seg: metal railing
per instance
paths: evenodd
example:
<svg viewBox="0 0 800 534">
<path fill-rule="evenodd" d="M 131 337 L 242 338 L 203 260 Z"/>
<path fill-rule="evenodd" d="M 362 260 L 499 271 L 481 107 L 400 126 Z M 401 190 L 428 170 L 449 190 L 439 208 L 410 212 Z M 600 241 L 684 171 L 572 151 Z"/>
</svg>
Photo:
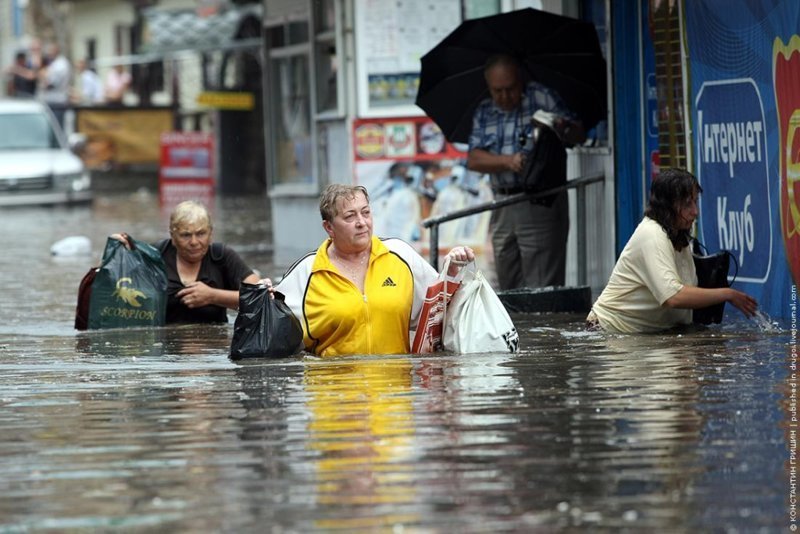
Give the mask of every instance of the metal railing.
<svg viewBox="0 0 800 534">
<path fill-rule="evenodd" d="M 585 194 L 585 188 L 590 184 L 604 181 L 605 177 L 604 173 L 599 173 L 570 180 L 564 185 L 534 193 L 522 193 L 510 196 L 501 200 L 495 200 L 427 219 L 422 221 L 422 226 L 430 229 L 430 263 L 438 272 L 439 240 L 439 225 L 449 221 L 527 201 L 533 200 L 562 192 L 571 189 L 576 189 L 576 203 L 577 219 L 576 223 L 578 279 L 579 284 L 585 284 L 587 276 L 586 269 L 586 237 L 585 214 L 586 209 Z"/>
</svg>

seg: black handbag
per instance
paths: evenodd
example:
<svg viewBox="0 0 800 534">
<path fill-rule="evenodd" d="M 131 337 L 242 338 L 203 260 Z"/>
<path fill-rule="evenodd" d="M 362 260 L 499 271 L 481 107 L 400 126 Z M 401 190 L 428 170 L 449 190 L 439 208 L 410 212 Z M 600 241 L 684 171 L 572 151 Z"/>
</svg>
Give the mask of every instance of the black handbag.
<svg viewBox="0 0 800 534">
<path fill-rule="evenodd" d="M 234 360 L 245 358 L 274 358 L 287 357 L 298 353 L 303 348 L 303 334 L 301 324 L 284 301 L 284 295 L 275 291 L 275 298 L 270 298 L 268 287 L 261 285 L 242 283 L 239 290 L 239 310 L 235 320 L 230 353 L 230 358 Z"/>
<path fill-rule="evenodd" d="M 692 255 L 698 280 L 698 287 L 705 288 L 711 288 L 730 287 L 738 273 L 738 263 L 734 255 L 729 250 L 724 250 L 708 255 L 705 247 L 694 239 Z M 708 307 L 693 310 L 693 323 L 707 325 L 713 323 L 721 323 L 724 312 L 725 301 Z M 730 284 L 728 280 L 728 274 L 732 258 L 736 268 Z"/>
<path fill-rule="evenodd" d="M 532 134 L 533 146 L 531 152 L 526 156 L 522 172 L 520 173 L 522 186 L 526 193 L 534 193 L 565 185 L 567 181 L 567 155 L 565 146 L 555 131 L 551 127 L 532 119 Z M 534 202 L 551 207 L 557 195 L 550 195 L 535 200 Z"/>
</svg>

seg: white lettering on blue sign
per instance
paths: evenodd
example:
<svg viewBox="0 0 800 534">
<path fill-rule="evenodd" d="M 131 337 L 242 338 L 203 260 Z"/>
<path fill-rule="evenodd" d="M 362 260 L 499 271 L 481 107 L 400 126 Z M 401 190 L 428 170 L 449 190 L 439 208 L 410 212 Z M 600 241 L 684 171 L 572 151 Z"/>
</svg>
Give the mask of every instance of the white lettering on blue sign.
<svg viewBox="0 0 800 534">
<path fill-rule="evenodd" d="M 763 154 L 762 139 L 763 125 L 761 121 L 724 122 L 720 123 L 703 123 L 703 111 L 698 111 L 698 119 L 703 145 L 703 163 L 724 163 L 728 165 L 728 172 L 730 177 L 734 177 L 734 164 L 738 162 L 746 162 L 751 163 L 763 161 Z"/>
<path fill-rule="evenodd" d="M 769 163 L 774 149 L 769 146 L 763 101 L 758 84 L 751 78 L 703 81 L 695 99 L 696 120 L 694 133 L 696 173 L 703 191 L 699 199 L 700 210 L 698 236 L 712 250 L 716 248 L 728 250 L 735 255 L 739 268 L 736 280 L 743 282 L 764 283 L 768 279 L 772 261 L 773 237 Z"/>
<path fill-rule="evenodd" d="M 739 250 L 739 268 L 743 267 L 745 263 L 744 251 L 753 252 L 755 243 L 755 233 L 753 217 L 750 211 L 751 201 L 751 195 L 749 194 L 745 197 L 742 211 L 727 210 L 728 197 L 724 196 L 717 197 L 717 221 L 720 245 L 722 249 Z"/>
</svg>

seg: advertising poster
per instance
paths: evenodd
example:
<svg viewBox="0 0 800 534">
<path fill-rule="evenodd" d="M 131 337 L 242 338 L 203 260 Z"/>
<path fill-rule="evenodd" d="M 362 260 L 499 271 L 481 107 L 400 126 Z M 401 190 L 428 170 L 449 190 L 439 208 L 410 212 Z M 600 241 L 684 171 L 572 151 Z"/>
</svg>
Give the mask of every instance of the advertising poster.
<svg viewBox="0 0 800 534">
<path fill-rule="evenodd" d="M 419 112 L 414 103 L 419 85 L 420 58 L 461 23 L 461 10 L 458 2 L 450 0 L 356 0 L 356 38 L 360 52 L 357 56 L 359 77 L 359 116 L 411 115 Z"/>
<path fill-rule="evenodd" d="M 159 187 L 162 209 L 168 213 L 176 205 L 185 200 L 198 200 L 209 206 L 215 191 L 215 177 L 213 157 L 214 143 L 213 134 L 205 132 L 165 132 L 160 139 L 160 148 L 161 152 L 159 172 Z"/>
<path fill-rule="evenodd" d="M 170 131 L 173 126 L 173 110 L 168 108 L 160 109 L 144 109 L 130 108 L 126 109 L 78 108 L 76 112 L 76 130 L 87 136 L 87 152 L 83 159 L 91 169 L 106 169 L 116 165 L 137 164 L 155 164 L 159 162 L 159 139 L 162 133 Z"/>
<path fill-rule="evenodd" d="M 429 248 L 429 236 L 419 223 L 426 218 L 453 211 L 492 200 L 488 177 L 466 170 L 466 147 L 453 145 L 447 141 L 438 126 L 427 117 L 409 117 L 405 118 L 360 119 L 353 122 L 354 167 L 356 184 L 367 187 L 373 209 L 374 234 L 381 237 L 398 237 L 412 243 L 423 253 Z M 482 248 L 487 238 L 490 212 L 485 213 L 441 224 L 439 232 L 439 249 L 461 244 Z"/>
<path fill-rule="evenodd" d="M 792 284 L 800 281 L 800 187 L 796 172 L 800 137 L 796 137 L 800 104 L 795 80 L 800 76 L 800 3 L 789 1 L 775 2 L 769 10 L 752 9 L 753 2 L 737 0 L 721 10 L 718 3 L 706 1 L 684 3 L 691 86 L 691 112 L 694 171 L 703 189 L 699 204 L 698 237 L 712 253 L 723 248 L 732 252 L 740 268 L 734 285 L 753 295 L 770 316 L 788 317 Z"/>
</svg>

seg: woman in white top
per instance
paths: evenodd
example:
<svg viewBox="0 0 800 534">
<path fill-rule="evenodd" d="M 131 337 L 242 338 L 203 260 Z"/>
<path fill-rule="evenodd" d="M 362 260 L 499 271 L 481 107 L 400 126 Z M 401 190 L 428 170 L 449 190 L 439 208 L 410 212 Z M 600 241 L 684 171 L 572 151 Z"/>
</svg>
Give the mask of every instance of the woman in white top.
<svg viewBox="0 0 800 534">
<path fill-rule="evenodd" d="M 690 246 L 692 226 L 698 214 L 697 197 L 702 190 L 694 175 L 680 169 L 664 169 L 652 182 L 649 202 L 643 219 L 636 229 L 620 255 L 606 287 L 594 304 L 587 318 L 587 325 L 615 333 L 640 333 L 660 331 L 692 322 L 692 310 L 728 301 L 750 318 L 757 310 L 757 302 L 747 294 L 731 288 L 699 288 Z"/>
</svg>

